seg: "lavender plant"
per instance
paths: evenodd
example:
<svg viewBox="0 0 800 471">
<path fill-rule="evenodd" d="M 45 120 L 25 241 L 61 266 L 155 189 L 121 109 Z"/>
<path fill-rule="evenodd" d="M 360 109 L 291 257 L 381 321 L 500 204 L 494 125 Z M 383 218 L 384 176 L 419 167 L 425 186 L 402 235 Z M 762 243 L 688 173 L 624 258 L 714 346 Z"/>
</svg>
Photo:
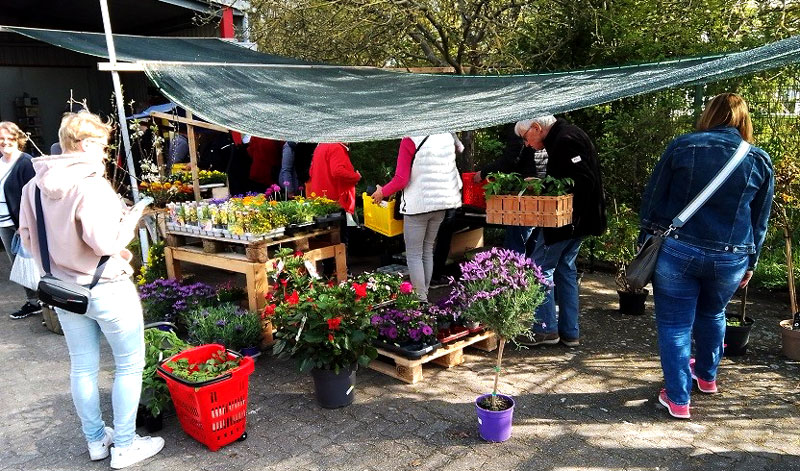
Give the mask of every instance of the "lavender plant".
<svg viewBox="0 0 800 471">
<path fill-rule="evenodd" d="M 543 275 L 540 268 L 523 255 L 505 249 L 493 248 L 475 256 L 473 260 L 461 264 L 461 278 L 453 284 L 453 289 L 445 305 L 460 306 L 465 318 L 479 322 L 496 333 L 499 339 L 499 345 L 491 403 L 492 409 L 498 409 L 497 392 L 504 346 L 508 340 L 528 333 L 536 309 L 544 300 L 546 291 L 552 286 Z"/>
<path fill-rule="evenodd" d="M 204 283 L 194 283 L 186 284 L 176 279 L 159 279 L 138 288 L 144 313 L 144 322 L 157 322 L 161 321 L 172 322 L 184 322 L 183 316 L 186 312 L 203 303 L 216 299 L 216 292 L 214 288 Z"/>
</svg>

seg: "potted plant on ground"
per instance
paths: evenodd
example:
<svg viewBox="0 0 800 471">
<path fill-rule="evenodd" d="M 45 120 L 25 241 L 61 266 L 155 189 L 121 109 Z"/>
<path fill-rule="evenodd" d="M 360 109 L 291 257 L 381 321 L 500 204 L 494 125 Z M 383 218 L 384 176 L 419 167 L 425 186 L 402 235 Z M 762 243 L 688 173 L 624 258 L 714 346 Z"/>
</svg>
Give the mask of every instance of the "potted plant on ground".
<svg viewBox="0 0 800 471">
<path fill-rule="evenodd" d="M 353 402 L 357 366 L 366 366 L 378 355 L 373 343 L 377 336 L 377 330 L 371 326 L 366 297 L 366 285 L 352 282 L 335 283 L 322 281 L 308 272 L 301 254 L 295 254 L 285 250 L 279 252 L 274 276 L 276 292 L 271 294 L 265 314 L 278 329 L 273 353 L 281 357 L 291 357 L 297 359 L 301 371 L 310 371 L 314 381 L 316 399 L 323 408 L 336 408 L 346 406 Z"/>
<path fill-rule="evenodd" d="M 189 323 L 188 327 L 190 339 L 196 344 L 210 344 L 215 343 L 222 344 L 228 349 L 241 353 L 242 355 L 254 357 L 259 353 L 258 345 L 262 334 L 261 318 L 259 314 L 242 309 L 238 305 L 231 303 L 223 303 L 215 306 L 203 306 L 195 308 L 187 316 Z"/>
<path fill-rule="evenodd" d="M 514 401 L 509 395 L 497 394 L 504 348 L 508 340 L 529 332 L 536 308 L 541 304 L 550 285 L 537 266 L 525 256 L 509 250 L 493 248 L 476 256 L 473 260 L 461 264 L 461 279 L 454 284 L 450 297 L 461 303 L 464 317 L 479 322 L 499 336 L 499 346 L 492 393 L 482 395 L 475 400 L 479 421 L 480 436 L 488 441 L 498 442 L 507 440 L 511 435 Z"/>
<path fill-rule="evenodd" d="M 746 316 L 747 286 L 742 291 L 742 297 L 739 315 L 730 314 L 726 314 L 726 329 L 723 343 L 725 356 L 738 356 L 746 354 L 749 341 L 749 337 L 754 321 L 752 318 Z"/>
<path fill-rule="evenodd" d="M 637 238 L 639 233 L 638 222 L 638 217 L 632 209 L 623 204 L 618 206 L 615 200 L 613 203 L 614 211 L 608 215 L 608 230 L 600 238 L 599 250 L 605 258 L 613 263 L 616 269 L 615 281 L 619 298 L 619 311 L 624 314 L 637 315 L 644 315 L 646 301 L 649 291 L 645 288 L 638 290 L 632 288 L 628 282 L 626 269 L 637 253 Z"/>
<path fill-rule="evenodd" d="M 171 404 L 170 394 L 164 380 L 157 375 L 156 371 L 160 362 L 180 352 L 190 346 L 171 331 L 164 331 L 154 328 L 149 328 L 144 331 L 145 353 L 145 364 L 142 375 L 142 386 L 140 400 L 140 409 L 137 415 L 137 425 L 140 421 L 150 433 L 160 430 L 163 425 L 163 410 Z"/>
<path fill-rule="evenodd" d="M 775 195 L 773 201 L 773 219 L 781 229 L 784 235 L 791 318 L 780 322 L 782 337 L 782 353 L 793 360 L 800 360 L 800 317 L 795 286 L 792 246 L 792 234 L 800 205 L 800 199 L 796 196 L 800 194 L 800 163 L 787 152 L 780 161 L 775 162 Z"/>
</svg>

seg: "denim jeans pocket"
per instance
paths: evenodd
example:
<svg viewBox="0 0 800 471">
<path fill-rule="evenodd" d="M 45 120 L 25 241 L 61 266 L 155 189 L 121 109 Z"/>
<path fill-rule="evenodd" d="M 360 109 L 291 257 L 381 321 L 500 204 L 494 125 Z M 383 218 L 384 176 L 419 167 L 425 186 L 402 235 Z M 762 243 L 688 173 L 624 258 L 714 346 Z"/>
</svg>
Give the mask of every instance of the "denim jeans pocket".
<svg viewBox="0 0 800 471">
<path fill-rule="evenodd" d="M 749 256 L 745 254 L 735 254 L 738 255 L 719 259 L 713 261 L 715 279 L 722 280 L 726 280 L 732 282 L 736 282 L 740 281 L 746 271 L 749 260 Z"/>
<path fill-rule="evenodd" d="M 671 248 L 665 243 L 662 247 L 656 265 L 655 272 L 659 277 L 671 279 L 680 279 L 685 276 L 689 268 L 693 258 L 692 256 Z"/>
</svg>

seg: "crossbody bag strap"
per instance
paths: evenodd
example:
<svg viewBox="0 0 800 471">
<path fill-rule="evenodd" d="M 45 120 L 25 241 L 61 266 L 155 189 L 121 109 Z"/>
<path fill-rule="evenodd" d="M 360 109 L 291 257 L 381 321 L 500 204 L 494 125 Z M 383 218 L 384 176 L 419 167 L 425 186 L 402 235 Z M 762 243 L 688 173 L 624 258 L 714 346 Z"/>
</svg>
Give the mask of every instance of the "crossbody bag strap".
<svg viewBox="0 0 800 471">
<path fill-rule="evenodd" d="M 46 275 L 51 275 L 51 271 L 49 253 L 47 238 L 44 223 L 44 217 L 42 208 L 40 187 L 36 186 L 35 195 L 36 218 L 37 224 L 37 229 L 41 260 Z"/>
<path fill-rule="evenodd" d="M 751 145 L 743 139 L 734 153 L 716 175 L 703 189 L 699 194 L 695 196 L 689 204 L 673 219 L 669 229 L 665 232 L 665 236 L 684 225 L 722 185 L 728 178 L 733 171 L 742 161 L 751 149 Z"/>
<path fill-rule="evenodd" d="M 409 179 L 410 181 L 410 177 L 416 155 L 420 149 L 428 139 L 431 136 L 425 136 L 425 137 L 420 143 L 418 146 L 416 146 L 414 154 L 412 156 L 411 161 L 409 167 Z M 401 204 L 402 208 L 405 209 L 404 199 L 402 199 Z M 403 195 L 401 193 L 401 199 Z"/>
<path fill-rule="evenodd" d="M 41 191 L 37 185 L 35 192 L 35 202 L 36 210 L 37 230 L 42 264 L 46 274 L 52 276 L 51 271 L 49 252 L 43 212 L 41 200 Z M 100 258 L 91 283 L 89 289 L 94 288 L 98 283 L 107 262 L 110 258 L 107 254 Z"/>
</svg>

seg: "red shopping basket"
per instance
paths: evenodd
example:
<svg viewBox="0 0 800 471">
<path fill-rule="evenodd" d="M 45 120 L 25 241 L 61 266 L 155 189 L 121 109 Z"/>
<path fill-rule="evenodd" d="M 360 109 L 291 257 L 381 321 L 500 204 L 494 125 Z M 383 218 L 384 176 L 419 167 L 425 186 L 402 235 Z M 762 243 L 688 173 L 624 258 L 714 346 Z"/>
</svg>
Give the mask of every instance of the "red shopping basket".
<svg viewBox="0 0 800 471">
<path fill-rule="evenodd" d="M 462 201 L 464 205 L 486 209 L 486 203 L 484 185 L 487 183 L 485 179 L 478 183 L 473 183 L 473 178 L 476 172 L 466 172 L 462 174 L 462 180 L 463 184 L 462 189 Z"/>
<path fill-rule="evenodd" d="M 240 366 L 220 377 L 200 383 L 192 383 L 172 375 L 172 370 L 165 363 L 185 358 L 191 363 L 201 363 L 211 358 L 212 354 L 226 348 L 221 344 L 207 344 L 180 352 L 166 360 L 158 367 L 158 375 L 165 379 L 181 425 L 185 432 L 214 451 L 241 438 L 245 437 L 249 376 L 254 370 L 254 360 L 249 357 L 242 357 L 228 349 L 228 359 L 241 358 Z"/>
</svg>

